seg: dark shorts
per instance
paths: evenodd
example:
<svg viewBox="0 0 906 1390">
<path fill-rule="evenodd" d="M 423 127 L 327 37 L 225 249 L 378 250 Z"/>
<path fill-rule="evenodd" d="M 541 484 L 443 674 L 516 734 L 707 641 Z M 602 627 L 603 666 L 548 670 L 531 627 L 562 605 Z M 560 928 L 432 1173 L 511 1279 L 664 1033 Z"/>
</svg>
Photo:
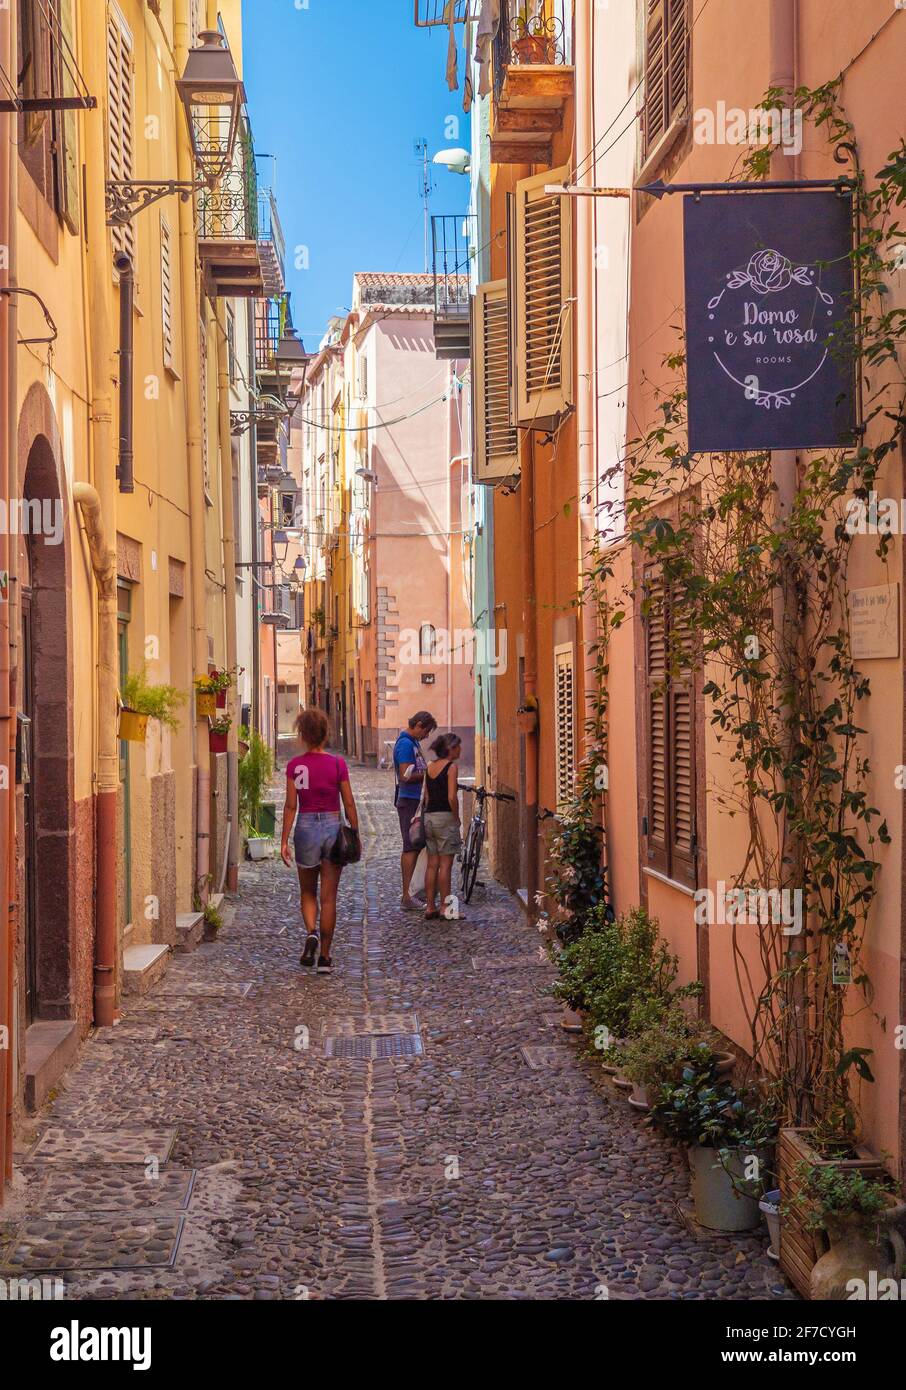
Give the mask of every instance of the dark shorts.
<svg viewBox="0 0 906 1390">
<path fill-rule="evenodd" d="M 420 802 L 420 798 L 404 798 L 400 797 L 397 807 L 402 840 L 403 852 L 414 852 L 410 839 L 410 831 L 411 823 L 418 809 Z"/>
</svg>

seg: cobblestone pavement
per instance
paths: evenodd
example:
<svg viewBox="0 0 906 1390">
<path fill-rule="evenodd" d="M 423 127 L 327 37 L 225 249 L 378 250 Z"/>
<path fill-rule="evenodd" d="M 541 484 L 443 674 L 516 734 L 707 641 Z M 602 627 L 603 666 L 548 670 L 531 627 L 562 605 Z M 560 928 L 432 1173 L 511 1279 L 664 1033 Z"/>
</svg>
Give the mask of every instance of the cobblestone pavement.
<svg viewBox="0 0 906 1390">
<path fill-rule="evenodd" d="M 676 1207 L 689 1188 L 681 1157 L 656 1136 L 564 1034 L 548 992 L 553 973 L 510 896 L 494 884 L 478 890 L 464 922 L 432 924 L 398 910 L 398 832 L 386 773 L 353 772 L 363 823 L 367 860 L 344 873 L 333 978 L 301 972 L 296 877 L 277 862 L 244 867 L 236 917 L 216 942 L 175 960 L 151 995 L 128 1003 L 123 1024 L 93 1036 L 22 1154 L 0 1258 L 0 1274 L 60 1274 L 68 1297 L 400 1299 L 790 1298 L 762 1235 L 699 1238 L 687 1229 Z M 424 1055 L 369 1059 L 325 1055 L 327 1037 L 341 1053 L 360 1047 L 351 1038 L 385 1030 L 407 1035 L 419 1030 Z M 541 1070 L 532 1070 L 520 1050 L 526 1045 L 553 1049 Z"/>
</svg>

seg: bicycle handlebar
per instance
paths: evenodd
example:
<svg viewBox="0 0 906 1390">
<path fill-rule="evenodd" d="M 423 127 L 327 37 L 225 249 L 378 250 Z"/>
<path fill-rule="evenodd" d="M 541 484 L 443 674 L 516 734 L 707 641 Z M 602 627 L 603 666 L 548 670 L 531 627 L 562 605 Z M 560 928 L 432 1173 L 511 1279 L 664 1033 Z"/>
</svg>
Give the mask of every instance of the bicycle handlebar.
<svg viewBox="0 0 906 1390">
<path fill-rule="evenodd" d="M 461 787 L 460 790 L 470 791 L 475 795 L 478 800 L 489 799 L 494 799 L 502 801 L 515 802 L 516 798 L 514 795 L 490 791 L 482 787 Z"/>
</svg>

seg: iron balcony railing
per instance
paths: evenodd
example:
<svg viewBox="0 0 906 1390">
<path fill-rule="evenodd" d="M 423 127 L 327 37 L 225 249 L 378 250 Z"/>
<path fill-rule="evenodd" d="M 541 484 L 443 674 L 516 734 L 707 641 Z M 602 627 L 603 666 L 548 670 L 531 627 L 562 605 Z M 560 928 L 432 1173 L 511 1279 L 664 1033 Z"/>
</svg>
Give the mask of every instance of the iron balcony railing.
<svg viewBox="0 0 906 1390">
<path fill-rule="evenodd" d="M 286 321 L 287 313 L 285 295 L 278 298 L 259 301 L 255 318 L 256 369 L 263 373 L 274 371 L 274 359 Z"/>
<path fill-rule="evenodd" d="M 198 211 L 199 219 L 199 236 L 203 240 L 258 241 L 258 206 L 257 179 L 250 126 L 244 121 L 240 127 L 240 134 L 232 167 L 223 175 L 213 190 L 205 189 L 199 195 Z"/>
<path fill-rule="evenodd" d="M 453 319 L 468 319 L 470 310 L 471 272 L 471 257 L 477 241 L 477 218 L 472 215 L 440 215 L 432 217 L 433 265 L 435 303 L 435 318 L 441 321 Z"/>
<path fill-rule="evenodd" d="M 571 7 L 568 0 L 500 0 L 500 23 L 494 42 L 494 96 L 499 101 L 509 66 L 531 65 L 568 66 L 572 60 L 570 26 L 567 19 Z"/>
<path fill-rule="evenodd" d="M 420 27 L 433 27 L 449 24 L 448 0 L 415 0 L 415 26 Z M 480 12 L 481 0 L 454 0 L 455 8 L 454 17 L 456 23 L 462 23 L 468 18 L 477 18 Z"/>
<path fill-rule="evenodd" d="M 286 281 L 285 264 L 286 244 L 273 190 L 259 188 L 257 201 L 258 239 L 267 287 L 273 298 L 284 292 Z"/>
</svg>

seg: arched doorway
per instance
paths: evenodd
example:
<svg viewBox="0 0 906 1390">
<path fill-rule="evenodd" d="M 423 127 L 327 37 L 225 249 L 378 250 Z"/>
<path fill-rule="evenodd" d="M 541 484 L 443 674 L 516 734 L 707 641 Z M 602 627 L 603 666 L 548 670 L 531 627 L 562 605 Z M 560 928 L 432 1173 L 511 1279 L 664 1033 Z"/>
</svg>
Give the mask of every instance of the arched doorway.
<svg viewBox="0 0 906 1390">
<path fill-rule="evenodd" d="M 72 666 L 68 551 L 65 515 L 54 448 L 46 434 L 38 434 L 29 448 L 22 486 L 21 531 L 19 542 L 20 647 L 19 652 L 19 704 L 30 723 L 29 781 L 20 788 L 23 802 L 22 835 L 24 879 L 21 909 L 24 921 L 24 975 L 27 1022 L 74 1018 L 75 888 L 74 763 L 72 741 Z"/>
</svg>

